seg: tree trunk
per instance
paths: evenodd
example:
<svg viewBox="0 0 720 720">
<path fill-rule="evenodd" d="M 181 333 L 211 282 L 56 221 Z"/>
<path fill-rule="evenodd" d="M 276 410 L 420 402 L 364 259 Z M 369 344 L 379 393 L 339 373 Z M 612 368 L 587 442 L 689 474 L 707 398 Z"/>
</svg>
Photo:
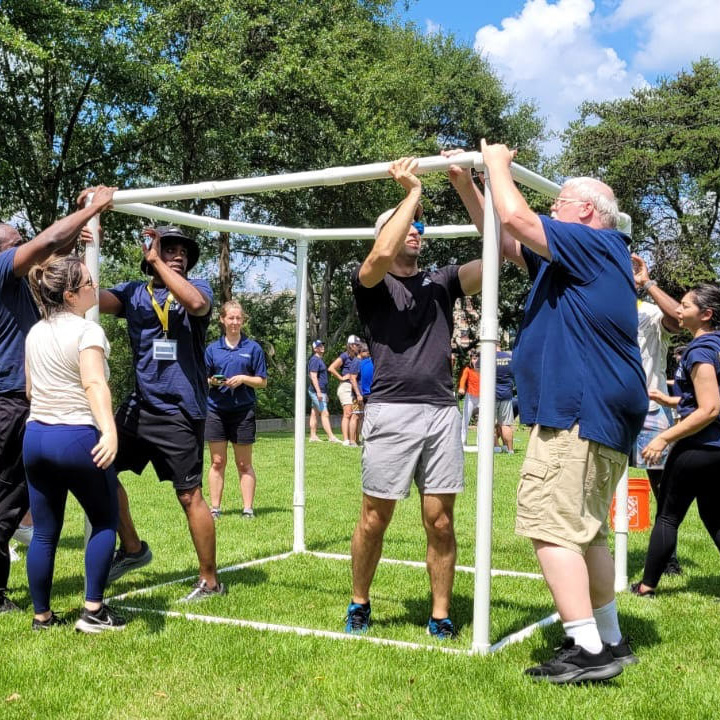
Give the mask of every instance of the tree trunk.
<svg viewBox="0 0 720 720">
<path fill-rule="evenodd" d="M 330 306 L 331 296 L 331 287 L 335 267 L 331 259 L 328 259 L 325 264 L 322 282 L 321 297 L 319 312 L 319 337 L 327 342 L 329 327 Z"/>
<path fill-rule="evenodd" d="M 230 267 L 230 233 L 222 232 L 219 235 L 219 275 L 221 303 L 229 301 L 232 297 L 232 275 Z M 230 220 L 230 202 L 229 198 L 220 198 L 218 201 L 220 212 L 220 218 L 226 220 Z"/>
</svg>

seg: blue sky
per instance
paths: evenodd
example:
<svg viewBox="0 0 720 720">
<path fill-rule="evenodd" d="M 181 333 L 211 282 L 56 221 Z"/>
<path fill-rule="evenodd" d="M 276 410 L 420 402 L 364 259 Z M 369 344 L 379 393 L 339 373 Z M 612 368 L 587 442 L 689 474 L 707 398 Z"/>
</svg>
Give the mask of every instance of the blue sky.
<svg viewBox="0 0 720 720">
<path fill-rule="evenodd" d="M 413 22 L 424 33 L 451 33 L 487 58 L 508 88 L 521 98 L 534 100 L 550 131 L 562 131 L 576 115 L 576 109 L 583 100 L 606 100 L 627 96 L 632 89 L 655 83 L 659 76 L 675 74 L 701 56 L 720 57 L 720 3 L 716 0 L 507 0 L 410 0 L 407 11 L 403 0 L 399 0 L 395 7 L 401 22 Z M 294 287 L 294 279 L 285 267 L 274 263 L 268 269 L 254 268 L 250 275 L 266 273 L 276 287 Z M 558 143 L 550 141 L 545 150 L 551 154 L 559 149 Z"/>
</svg>

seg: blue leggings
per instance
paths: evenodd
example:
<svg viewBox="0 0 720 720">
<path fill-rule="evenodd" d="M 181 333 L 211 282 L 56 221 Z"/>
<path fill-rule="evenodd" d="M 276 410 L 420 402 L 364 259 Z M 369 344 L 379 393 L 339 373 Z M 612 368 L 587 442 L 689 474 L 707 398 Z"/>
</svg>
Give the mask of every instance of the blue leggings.
<svg viewBox="0 0 720 720">
<path fill-rule="evenodd" d="M 27 571 L 31 596 L 36 615 L 50 610 L 50 596 L 56 551 L 63 523 L 68 490 L 75 496 L 93 527 L 85 552 L 86 601 L 101 602 L 114 551 L 118 519 L 117 476 L 113 467 L 103 471 L 93 463 L 91 452 L 99 437 L 98 429 L 85 425 L 50 425 L 37 422 L 28 422 L 24 438 L 23 453 L 34 526 L 33 536 L 27 555 Z"/>
</svg>

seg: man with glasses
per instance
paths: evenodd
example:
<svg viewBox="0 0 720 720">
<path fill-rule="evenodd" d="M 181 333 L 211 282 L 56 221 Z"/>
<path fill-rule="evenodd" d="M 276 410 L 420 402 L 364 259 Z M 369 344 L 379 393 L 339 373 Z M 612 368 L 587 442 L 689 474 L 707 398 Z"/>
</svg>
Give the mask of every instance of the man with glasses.
<svg viewBox="0 0 720 720">
<path fill-rule="evenodd" d="M 79 210 L 58 221 L 24 244 L 18 230 L 7 224 L 0 224 L 0 613 L 19 609 L 6 595 L 10 566 L 9 542 L 28 509 L 29 501 L 25 472 L 22 457 L 22 446 L 29 405 L 26 394 L 25 361 L 25 339 L 30 329 L 39 320 L 39 314 L 30 292 L 26 277 L 32 266 L 45 262 L 52 254 L 66 254 L 71 251 L 82 228 L 91 218 L 110 207 L 115 188 L 99 187 L 85 190 L 78 199 Z M 85 199 L 89 193 L 94 193 L 91 204 L 85 207 Z"/>
<path fill-rule="evenodd" d="M 408 497 L 413 480 L 420 491 L 421 512 L 427 539 L 427 565 L 433 599 L 427 631 L 440 640 L 455 638 L 456 630 L 449 616 L 456 552 L 453 518 L 454 498 L 464 487 L 460 416 L 454 398 L 451 364 L 452 311 L 457 298 L 479 292 L 481 284 L 481 265 L 478 259 L 462 266 L 450 265 L 428 272 L 418 268 L 424 230 L 420 201 L 422 185 L 415 173 L 417 162 L 414 158 L 403 158 L 391 164 L 389 173 L 407 194 L 397 207 L 380 214 L 375 224 L 375 244 L 363 263 L 353 272 L 351 280 L 358 312 L 375 366 L 371 395 L 366 406 L 363 429 L 362 478 L 363 497 L 360 518 L 351 540 L 353 588 L 346 621 L 346 632 L 366 633 L 370 619 L 370 587 L 381 553 L 384 533 L 392 517 L 397 500 Z"/>
<path fill-rule="evenodd" d="M 516 533 L 530 538 L 567 635 L 557 656 L 526 671 L 532 679 L 566 683 L 608 679 L 620 673 L 623 666 L 638 661 L 620 631 L 614 595 L 614 564 L 607 547 L 607 518 L 612 496 L 647 410 L 648 401 L 637 339 L 638 321 L 635 290 L 627 237 L 617 230 L 618 207 L 611 187 L 589 177 L 568 180 L 551 206 L 551 217 L 534 214 L 512 180 L 510 166 L 515 154 L 504 145 L 488 145 L 482 141 L 483 158 L 492 186 L 495 209 L 501 222 L 503 255 L 528 272 L 533 283 L 512 357 L 522 422 L 532 427 L 519 487 Z M 449 175 L 477 227 L 483 228 L 483 196 L 468 172 L 455 166 Z"/>
</svg>

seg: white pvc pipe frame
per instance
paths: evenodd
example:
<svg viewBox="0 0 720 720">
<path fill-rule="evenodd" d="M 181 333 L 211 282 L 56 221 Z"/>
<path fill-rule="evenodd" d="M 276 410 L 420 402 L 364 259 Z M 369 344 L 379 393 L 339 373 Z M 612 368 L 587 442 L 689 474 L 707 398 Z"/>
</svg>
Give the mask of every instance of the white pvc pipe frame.
<svg viewBox="0 0 720 720">
<path fill-rule="evenodd" d="M 307 255 L 309 243 L 316 240 L 368 239 L 373 237 L 373 229 L 314 229 L 282 227 L 217 219 L 154 206 L 156 202 L 243 194 L 388 179 L 389 161 L 359 166 L 330 168 L 315 171 L 176 186 L 116 191 L 113 199 L 114 211 L 208 230 L 284 238 L 296 241 L 296 362 L 295 385 L 294 531 L 293 552 L 305 552 L 304 522 L 305 500 L 304 475 L 306 391 L 305 358 L 307 339 Z M 498 647 L 490 644 L 490 602 L 494 452 L 495 345 L 498 338 L 498 294 L 500 259 L 500 230 L 492 199 L 492 183 L 479 152 L 467 152 L 451 158 L 432 156 L 419 159 L 417 173 L 446 172 L 452 164 L 486 173 L 485 192 L 486 208 L 483 235 L 495 241 L 483 243 L 482 303 L 480 332 L 481 354 L 481 376 L 478 445 L 475 574 L 472 652 L 484 654 Z M 615 545 L 616 591 L 627 588 L 627 475 L 626 471 L 617 490 Z M 558 196 L 561 186 L 513 162 L 510 168 L 515 181 L 551 197 Z M 478 236 L 477 229 L 473 225 L 426 227 L 426 238 Z M 93 278 L 99 278 L 99 253 L 96 226 L 93 226 L 96 243 L 88 246 L 86 260 Z M 621 215 L 621 228 L 629 234 L 631 229 L 629 216 Z"/>
</svg>

